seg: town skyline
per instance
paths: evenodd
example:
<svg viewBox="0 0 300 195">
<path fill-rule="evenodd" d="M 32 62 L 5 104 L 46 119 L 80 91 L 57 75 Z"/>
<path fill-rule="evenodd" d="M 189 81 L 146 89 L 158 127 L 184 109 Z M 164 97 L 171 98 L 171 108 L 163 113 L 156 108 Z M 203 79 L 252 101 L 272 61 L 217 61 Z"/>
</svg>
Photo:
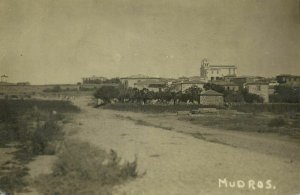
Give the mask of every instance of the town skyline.
<svg viewBox="0 0 300 195">
<path fill-rule="evenodd" d="M 11 75 L 9 75 L 5 73 L 0 72 L 1 76 L 5 75 L 6 77 L 7 75 L 7 81 L 8 83 L 29 82 L 30 84 L 37 85 L 58 84 L 72 84 L 76 83 L 81 82 L 83 78 L 90 77 L 104 77 L 108 79 L 117 78 L 124 78 L 128 77 L 137 76 L 153 77 L 167 79 L 177 79 L 185 77 L 189 78 L 196 77 L 202 77 L 200 76 L 200 72 L 198 69 L 198 74 L 191 74 L 187 75 L 181 74 L 161 76 L 161 74 L 150 74 L 137 72 L 137 73 L 113 75 L 104 75 L 92 73 L 89 76 L 88 74 L 80 76 L 71 80 L 60 82 L 59 83 L 59 79 L 53 80 L 49 82 L 35 82 L 34 79 L 30 80 L 29 79 L 17 80 L 17 77 L 12 76 L 13 79 L 11 79 Z M 237 69 L 237 77 L 255 77 L 274 78 L 280 75 L 300 75 L 300 72 L 294 73 L 296 72 L 285 72 L 281 73 L 264 75 L 265 74 L 241 74 L 238 68 Z M 200 65 L 199 68 L 200 70 Z"/>
<path fill-rule="evenodd" d="M 28 81 L 33 84 L 76 83 L 88 76 L 122 77 L 139 74 L 159 77 L 176 78 L 183 76 L 200 76 L 201 59 L 205 58 L 209 59 L 210 64 L 230 64 L 237 65 L 239 75 L 274 77 L 280 74 L 300 75 L 300 21 L 299 2 L 295 0 L 268 0 L 264 1 L 238 0 L 223 1 L 219 0 L 187 1 L 174 0 L 154 1 L 147 0 L 141 1 L 129 0 L 121 1 L 117 0 L 112 2 L 107 0 L 67 1 L 54 2 L 49 0 L 43 1 L 27 1 L 3 0 L 0 5 L 0 21 L 2 28 L 0 32 L 0 75 L 7 74 L 10 82 L 22 82 Z"/>
</svg>

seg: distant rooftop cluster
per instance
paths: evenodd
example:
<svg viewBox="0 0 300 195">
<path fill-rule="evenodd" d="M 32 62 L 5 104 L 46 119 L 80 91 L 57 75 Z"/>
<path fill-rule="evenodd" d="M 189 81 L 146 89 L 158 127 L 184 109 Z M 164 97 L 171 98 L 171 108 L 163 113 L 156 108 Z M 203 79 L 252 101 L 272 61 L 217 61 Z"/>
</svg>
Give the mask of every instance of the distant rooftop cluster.
<svg viewBox="0 0 300 195">
<path fill-rule="evenodd" d="M 200 66 L 200 71 L 197 76 L 188 77 L 184 76 L 177 78 L 164 78 L 157 76 L 151 76 L 140 74 L 133 75 L 125 77 L 108 78 L 106 77 L 93 75 L 89 77 L 83 77 L 81 82 L 76 83 L 78 84 L 61 85 L 62 90 L 94 90 L 103 86 L 111 85 L 115 87 L 122 86 L 126 88 L 135 88 L 139 90 L 146 89 L 153 92 L 162 92 L 166 90 L 170 90 L 174 92 L 178 92 L 185 93 L 185 91 L 191 88 L 200 88 L 202 91 L 204 96 L 220 96 L 220 92 L 209 91 L 205 90 L 205 86 L 210 85 L 214 85 L 222 87 L 225 91 L 238 92 L 242 89 L 246 89 L 252 93 L 262 97 L 265 102 L 269 102 L 269 95 L 275 94 L 275 87 L 279 85 L 297 88 L 300 88 L 300 76 L 288 74 L 281 74 L 273 78 L 267 78 L 259 76 L 238 76 L 238 66 L 231 64 L 219 65 L 210 64 L 207 59 L 202 59 Z M 6 86 L 14 86 L 19 89 L 21 85 L 25 90 L 24 86 L 37 87 L 41 91 L 49 88 L 49 86 L 44 87 L 31 85 L 27 82 L 9 83 L 7 74 L 2 74 L 0 83 L 1 87 L 0 90 L 7 90 Z M 34 89 L 28 88 L 28 90 L 34 91 Z"/>
</svg>

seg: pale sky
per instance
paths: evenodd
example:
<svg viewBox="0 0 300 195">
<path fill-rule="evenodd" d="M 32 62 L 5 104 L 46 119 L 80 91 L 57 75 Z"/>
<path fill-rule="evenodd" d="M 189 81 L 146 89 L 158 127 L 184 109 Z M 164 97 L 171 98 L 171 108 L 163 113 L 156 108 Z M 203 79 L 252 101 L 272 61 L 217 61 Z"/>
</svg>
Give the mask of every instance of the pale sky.
<svg viewBox="0 0 300 195">
<path fill-rule="evenodd" d="M 10 82 L 28 81 L 34 84 L 59 83 L 75 83 L 80 81 L 81 77 L 94 75 L 108 77 L 127 76 L 135 74 L 143 74 L 151 76 L 173 77 L 198 75 L 202 58 L 208 58 L 211 64 L 237 64 L 239 75 L 249 75 L 272 76 L 282 73 L 300 74 L 300 11 L 299 0 L 0 0 L 0 74 L 8 74 Z"/>
</svg>

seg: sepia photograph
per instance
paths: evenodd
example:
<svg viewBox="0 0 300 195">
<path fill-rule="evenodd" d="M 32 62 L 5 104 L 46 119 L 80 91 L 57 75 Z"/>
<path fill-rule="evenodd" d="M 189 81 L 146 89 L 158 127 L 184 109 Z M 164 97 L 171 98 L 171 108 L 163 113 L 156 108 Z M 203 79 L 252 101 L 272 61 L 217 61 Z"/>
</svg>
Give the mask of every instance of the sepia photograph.
<svg viewBox="0 0 300 195">
<path fill-rule="evenodd" d="M 0 0 L 0 195 L 245 195 L 300 195 L 300 0 Z"/>
</svg>

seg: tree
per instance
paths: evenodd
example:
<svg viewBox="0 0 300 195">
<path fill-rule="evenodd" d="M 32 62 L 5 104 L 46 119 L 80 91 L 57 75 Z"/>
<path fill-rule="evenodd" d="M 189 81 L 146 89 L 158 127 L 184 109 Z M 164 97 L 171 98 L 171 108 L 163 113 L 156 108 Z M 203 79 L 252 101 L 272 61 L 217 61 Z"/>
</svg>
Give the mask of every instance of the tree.
<svg viewBox="0 0 300 195">
<path fill-rule="evenodd" d="M 152 99 L 152 93 L 148 90 L 150 89 L 143 88 L 145 89 L 140 90 L 140 97 L 143 103 L 145 104 L 147 101 L 147 100 Z"/>
<path fill-rule="evenodd" d="M 181 100 L 182 98 L 182 92 L 174 92 L 176 91 L 171 88 L 166 88 L 162 95 L 163 100 L 168 101 L 168 102 L 172 100 L 174 105 L 176 104 L 176 102 Z"/>
<path fill-rule="evenodd" d="M 100 88 L 94 93 L 94 97 L 97 98 L 99 98 L 103 100 L 105 103 L 109 103 L 111 99 L 116 98 L 118 98 L 120 93 L 119 89 L 115 87 L 111 86 L 104 86 Z"/>
<path fill-rule="evenodd" d="M 245 102 L 243 94 L 239 91 L 240 92 L 232 92 L 230 91 L 226 93 L 224 99 L 225 102 Z"/>
<path fill-rule="evenodd" d="M 199 105 L 200 103 L 200 95 L 202 91 L 202 89 L 197 86 L 193 86 L 185 90 L 185 95 L 183 95 L 183 98 L 185 102 L 189 100 L 190 101 L 192 102 L 197 101 Z"/>
<path fill-rule="evenodd" d="M 263 103 L 264 99 L 260 96 L 256 94 L 249 93 L 247 89 L 243 89 L 242 92 L 242 94 L 244 98 L 245 102 L 250 103 Z"/>
<path fill-rule="evenodd" d="M 212 90 L 216 91 L 220 93 L 224 93 L 225 92 L 225 88 L 222 86 L 211 83 L 205 83 L 203 87 L 204 87 L 205 90 Z"/>
<path fill-rule="evenodd" d="M 276 102 L 293 103 L 300 103 L 300 88 L 296 88 L 280 85 L 275 87 L 275 94 L 270 96 L 270 101 L 272 102 Z"/>
</svg>

